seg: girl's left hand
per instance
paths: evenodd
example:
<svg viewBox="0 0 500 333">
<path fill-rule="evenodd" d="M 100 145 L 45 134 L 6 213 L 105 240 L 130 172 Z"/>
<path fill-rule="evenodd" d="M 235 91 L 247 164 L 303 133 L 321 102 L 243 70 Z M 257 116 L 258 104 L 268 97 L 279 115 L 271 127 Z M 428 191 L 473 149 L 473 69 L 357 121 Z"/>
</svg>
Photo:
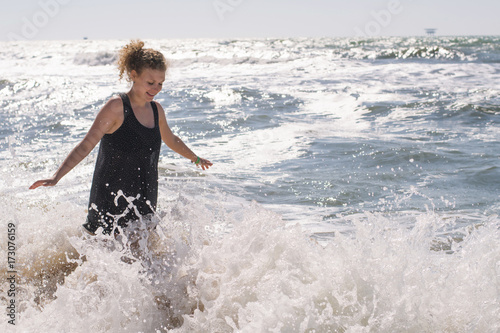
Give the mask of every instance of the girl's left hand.
<svg viewBox="0 0 500 333">
<path fill-rule="evenodd" d="M 192 161 L 192 163 L 195 163 L 197 167 L 201 167 L 203 171 L 207 169 L 213 165 L 209 160 L 201 158 L 199 158 L 199 161 Z M 197 162 L 199 163 L 196 163 Z"/>
</svg>

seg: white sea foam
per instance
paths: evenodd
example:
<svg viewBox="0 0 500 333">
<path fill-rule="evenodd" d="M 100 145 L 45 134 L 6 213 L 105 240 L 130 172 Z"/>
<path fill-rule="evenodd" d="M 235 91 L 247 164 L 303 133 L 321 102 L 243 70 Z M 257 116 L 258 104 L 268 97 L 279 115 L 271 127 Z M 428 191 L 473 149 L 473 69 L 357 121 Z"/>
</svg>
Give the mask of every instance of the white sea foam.
<svg viewBox="0 0 500 333">
<path fill-rule="evenodd" d="M 8 211 L 17 219 L 20 238 L 17 250 L 19 273 L 23 278 L 19 296 L 21 313 L 18 328 L 25 332 L 39 332 L 41 322 L 45 331 L 98 332 L 172 330 L 176 332 L 251 332 L 262 329 L 286 332 L 323 331 L 401 331 L 410 332 L 433 331 L 496 331 L 499 327 L 498 285 L 491 279 L 500 274 L 499 229 L 499 219 L 493 217 L 475 228 L 464 229 L 459 242 L 457 236 L 442 237 L 441 233 L 450 221 L 430 212 L 408 217 L 414 226 L 407 228 L 399 217 L 364 214 L 349 218 L 354 227 L 348 235 L 338 233 L 323 247 L 307 236 L 299 226 L 286 224 L 280 217 L 256 204 L 247 204 L 238 208 L 220 206 L 216 192 L 211 197 L 199 197 L 190 199 L 181 196 L 169 202 L 163 202 L 156 232 L 144 226 L 122 235 L 129 238 L 121 241 L 101 236 L 91 238 L 75 233 L 77 223 L 83 219 L 83 212 L 76 206 L 44 204 L 17 207 Z M 5 333 L 12 330 L 4 321 L 0 324 Z"/>
<path fill-rule="evenodd" d="M 205 94 L 204 96 L 209 99 L 213 101 L 218 108 L 227 105 L 232 105 L 241 102 L 241 95 L 233 90 L 226 86 L 225 86 Z"/>
</svg>

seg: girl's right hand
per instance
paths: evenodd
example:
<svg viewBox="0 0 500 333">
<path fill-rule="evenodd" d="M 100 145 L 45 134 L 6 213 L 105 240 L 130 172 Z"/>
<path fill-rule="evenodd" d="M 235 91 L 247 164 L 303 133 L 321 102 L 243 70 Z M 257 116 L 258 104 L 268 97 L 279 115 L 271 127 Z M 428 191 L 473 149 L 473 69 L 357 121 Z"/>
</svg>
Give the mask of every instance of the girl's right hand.
<svg viewBox="0 0 500 333">
<path fill-rule="evenodd" d="M 56 185 L 58 181 L 52 178 L 49 179 L 39 180 L 32 184 L 29 189 L 35 189 L 41 186 L 54 186 Z"/>
</svg>

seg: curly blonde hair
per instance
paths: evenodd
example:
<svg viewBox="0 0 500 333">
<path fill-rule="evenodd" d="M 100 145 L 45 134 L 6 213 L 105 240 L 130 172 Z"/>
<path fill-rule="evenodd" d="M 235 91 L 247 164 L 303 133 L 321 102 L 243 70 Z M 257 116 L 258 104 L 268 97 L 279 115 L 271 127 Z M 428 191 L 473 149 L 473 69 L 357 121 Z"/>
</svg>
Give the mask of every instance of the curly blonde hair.
<svg viewBox="0 0 500 333">
<path fill-rule="evenodd" d="M 130 75 L 133 69 L 140 75 L 143 69 L 147 68 L 157 70 L 161 70 L 166 71 L 168 67 L 168 63 L 162 53 L 153 49 L 148 48 L 144 48 L 144 43 L 140 40 L 132 40 L 129 44 L 125 46 L 119 51 L 118 58 L 118 66 L 120 81 L 126 72 L 127 77 L 127 81 L 131 81 Z"/>
</svg>

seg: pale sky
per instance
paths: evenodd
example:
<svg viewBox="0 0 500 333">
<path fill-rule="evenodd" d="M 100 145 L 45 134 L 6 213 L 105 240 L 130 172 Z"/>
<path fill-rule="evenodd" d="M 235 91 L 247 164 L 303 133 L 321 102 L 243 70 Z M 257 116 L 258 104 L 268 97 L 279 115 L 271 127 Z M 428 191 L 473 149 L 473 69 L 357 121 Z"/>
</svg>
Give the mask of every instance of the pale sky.
<svg viewBox="0 0 500 333">
<path fill-rule="evenodd" d="M 90 39 L 173 38 L 305 37 L 337 37 L 363 35 L 368 36 L 406 36 L 425 35 L 424 28 L 437 28 L 437 35 L 500 35 L 500 0 L 494 0 L 330 0 L 24 0 L 20 1 L 2 0 L 0 40 L 25 39 L 31 40 L 80 39 L 86 37 Z"/>
</svg>

